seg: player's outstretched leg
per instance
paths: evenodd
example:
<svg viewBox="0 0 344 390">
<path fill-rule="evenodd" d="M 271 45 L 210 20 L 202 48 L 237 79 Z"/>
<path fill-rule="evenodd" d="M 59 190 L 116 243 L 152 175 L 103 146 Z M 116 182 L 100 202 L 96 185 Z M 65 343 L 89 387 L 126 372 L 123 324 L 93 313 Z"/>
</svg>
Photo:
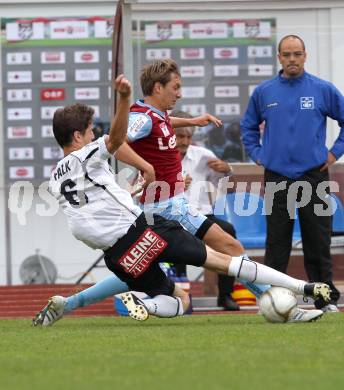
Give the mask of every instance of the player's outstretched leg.
<svg viewBox="0 0 344 390">
<path fill-rule="evenodd" d="M 249 282 L 261 284 L 269 284 L 273 286 L 278 286 L 290 289 L 295 293 L 311 297 L 315 299 L 322 297 L 326 303 L 330 300 L 330 287 L 324 283 L 306 283 L 305 281 L 296 279 L 262 264 L 252 261 L 246 256 L 232 257 L 216 252 L 207 246 L 207 258 L 204 267 L 217 272 L 225 272 L 229 275 L 248 280 Z"/>
<path fill-rule="evenodd" d="M 116 275 L 112 274 L 94 285 L 86 289 L 68 297 L 64 297 L 58 296 L 60 303 L 63 299 L 63 310 L 61 314 L 60 309 L 58 318 L 55 318 L 54 313 L 50 316 L 48 308 L 48 316 L 44 315 L 44 312 L 47 308 L 52 298 L 48 302 L 46 306 L 41 311 L 37 313 L 33 320 L 33 326 L 50 326 L 60 319 L 66 314 L 81 307 L 85 307 L 97 302 L 101 301 L 109 297 L 128 291 L 129 289 L 126 283 L 122 282 Z M 55 302 L 54 307 L 59 305 Z"/>
<path fill-rule="evenodd" d="M 43 309 L 36 314 L 32 321 L 32 326 L 50 326 L 63 317 L 64 311 L 64 307 L 66 303 L 67 299 L 61 296 L 54 296 L 49 299 L 47 304 L 43 308 Z"/>
<path fill-rule="evenodd" d="M 242 256 L 238 257 L 233 257 L 230 262 L 228 269 L 228 273 L 239 278 L 244 278 L 251 282 L 256 283 L 270 284 L 273 286 L 278 286 L 288 288 L 296 293 L 311 297 L 315 299 L 322 297 L 327 303 L 330 299 L 330 287 L 324 283 L 306 283 L 305 281 L 296 279 L 289 276 L 264 265 L 251 260 L 246 256 Z"/>
<path fill-rule="evenodd" d="M 64 308 L 64 314 L 68 314 L 67 313 L 81 307 L 85 307 L 97 302 L 99 302 L 107 298 L 130 290 L 125 282 L 122 282 L 116 275 L 112 274 L 90 287 L 78 293 L 68 297 L 66 304 Z"/>
</svg>

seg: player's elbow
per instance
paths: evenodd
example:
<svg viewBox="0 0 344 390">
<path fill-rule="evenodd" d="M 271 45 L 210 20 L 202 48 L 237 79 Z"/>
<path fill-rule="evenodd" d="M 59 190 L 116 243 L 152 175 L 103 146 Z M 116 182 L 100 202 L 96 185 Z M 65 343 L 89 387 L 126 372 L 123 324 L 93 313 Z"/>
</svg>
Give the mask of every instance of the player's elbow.
<svg viewBox="0 0 344 390">
<path fill-rule="evenodd" d="M 245 250 L 242 244 L 241 244 L 239 240 L 235 239 L 234 239 L 232 244 L 233 246 L 233 256 L 239 256 L 246 252 L 245 251 Z"/>
<path fill-rule="evenodd" d="M 125 138 L 124 137 L 120 138 L 121 137 L 115 137 L 113 138 L 109 137 L 107 144 L 107 148 L 110 154 L 112 154 L 120 148 L 123 144 L 125 140 Z"/>
<path fill-rule="evenodd" d="M 229 238 L 231 239 L 227 239 L 224 243 L 225 249 L 224 253 L 227 253 L 231 255 L 232 256 L 239 256 L 246 252 L 243 246 L 240 241 L 232 237 Z"/>
</svg>

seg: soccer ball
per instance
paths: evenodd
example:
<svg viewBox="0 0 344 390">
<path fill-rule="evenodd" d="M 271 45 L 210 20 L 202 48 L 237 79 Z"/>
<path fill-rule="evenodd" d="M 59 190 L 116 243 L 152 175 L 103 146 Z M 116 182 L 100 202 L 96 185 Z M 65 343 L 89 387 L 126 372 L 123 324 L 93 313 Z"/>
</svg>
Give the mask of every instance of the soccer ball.
<svg viewBox="0 0 344 390">
<path fill-rule="evenodd" d="M 297 305 L 297 299 L 294 293 L 290 290 L 285 288 L 279 287 L 272 287 L 264 292 L 261 297 L 259 301 L 259 307 L 261 313 L 268 322 L 277 323 L 282 323 L 287 322 L 290 313 Z"/>
</svg>

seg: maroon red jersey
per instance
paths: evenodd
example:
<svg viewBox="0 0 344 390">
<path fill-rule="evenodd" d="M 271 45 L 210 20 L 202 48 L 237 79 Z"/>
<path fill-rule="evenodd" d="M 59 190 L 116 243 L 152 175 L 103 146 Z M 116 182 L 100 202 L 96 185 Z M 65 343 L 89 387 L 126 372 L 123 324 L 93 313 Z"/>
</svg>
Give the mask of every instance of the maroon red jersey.
<svg viewBox="0 0 344 390">
<path fill-rule="evenodd" d="M 130 111 L 128 133 L 127 135 L 131 146 L 134 151 L 154 167 L 156 176 L 156 180 L 160 186 L 149 191 L 144 190 L 140 199 L 140 203 L 151 202 L 169 198 L 179 193 L 184 191 L 184 184 L 182 178 L 181 156 L 176 146 L 176 137 L 172 128 L 170 119 L 167 112 L 162 112 L 140 100 L 131 106 Z"/>
</svg>

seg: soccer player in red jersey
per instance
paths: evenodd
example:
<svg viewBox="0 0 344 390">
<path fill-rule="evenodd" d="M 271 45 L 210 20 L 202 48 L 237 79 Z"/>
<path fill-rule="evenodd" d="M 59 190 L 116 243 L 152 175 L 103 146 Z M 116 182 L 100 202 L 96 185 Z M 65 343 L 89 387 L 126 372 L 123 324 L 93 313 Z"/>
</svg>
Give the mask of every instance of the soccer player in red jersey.
<svg viewBox="0 0 344 390">
<path fill-rule="evenodd" d="M 171 59 L 157 60 L 143 68 L 140 77 L 140 81 L 144 99 L 138 101 L 131 106 L 130 110 L 127 140 L 133 150 L 141 157 L 154 167 L 155 175 L 155 181 L 149 184 L 144 190 L 140 200 L 141 206 L 146 213 L 158 214 L 170 220 L 176 220 L 186 229 L 214 249 L 222 253 L 236 256 L 243 254 L 244 250 L 240 242 L 225 232 L 216 224 L 195 210 L 191 210 L 185 197 L 180 154 L 176 146 L 176 137 L 172 128 L 190 126 L 203 126 L 213 123 L 217 126 L 221 126 L 222 122 L 217 118 L 209 114 L 204 114 L 194 118 L 179 118 L 169 117 L 167 111 L 172 109 L 181 97 L 181 78 L 177 64 Z"/>
</svg>

